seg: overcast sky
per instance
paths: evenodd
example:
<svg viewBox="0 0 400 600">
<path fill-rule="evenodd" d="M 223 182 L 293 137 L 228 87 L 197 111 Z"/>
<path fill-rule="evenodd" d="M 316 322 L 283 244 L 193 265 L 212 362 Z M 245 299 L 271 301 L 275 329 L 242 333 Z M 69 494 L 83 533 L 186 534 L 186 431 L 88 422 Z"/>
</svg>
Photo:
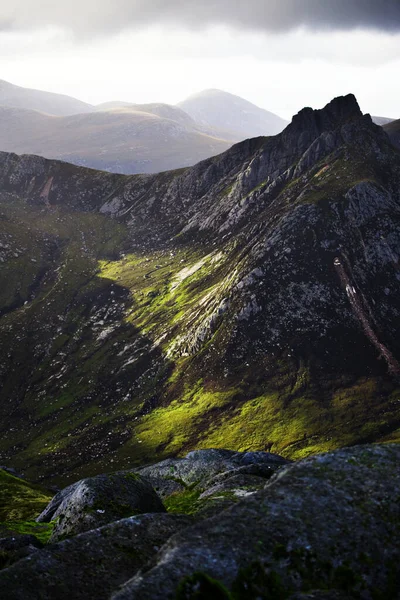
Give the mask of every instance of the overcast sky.
<svg viewBox="0 0 400 600">
<path fill-rule="evenodd" d="M 68 94 L 92 103 L 116 100 L 135 102 L 161 101 L 175 103 L 192 93 L 208 88 L 220 88 L 239 95 L 285 117 L 289 117 L 305 106 L 321 107 L 333 97 L 351 92 L 355 93 L 364 111 L 383 116 L 400 117 L 400 0 L 235 0 L 70 0 L 60 3 L 53 0 L 0 0 L 0 78 L 19 85 Z"/>
</svg>

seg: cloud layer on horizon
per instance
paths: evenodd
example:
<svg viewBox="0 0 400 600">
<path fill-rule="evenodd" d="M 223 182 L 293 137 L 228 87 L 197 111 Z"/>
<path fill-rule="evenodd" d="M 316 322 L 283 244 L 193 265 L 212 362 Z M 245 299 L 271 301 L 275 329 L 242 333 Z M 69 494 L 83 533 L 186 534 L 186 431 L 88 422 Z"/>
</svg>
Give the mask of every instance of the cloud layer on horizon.
<svg viewBox="0 0 400 600">
<path fill-rule="evenodd" d="M 38 29 L 51 25 L 68 29 L 80 35 L 104 34 L 117 32 L 129 28 L 135 28 L 155 24 L 176 25 L 199 28 L 220 24 L 236 28 L 281 33 L 300 27 L 305 27 L 312 30 L 345 30 L 363 28 L 392 32 L 400 31 L 400 0 L 334 0 L 248 0 L 244 2 L 240 0 L 174 0 L 83 0 L 70 0 L 66 2 L 54 2 L 54 0 L 14 0 L 0 5 L 0 32 L 24 29 Z"/>
</svg>

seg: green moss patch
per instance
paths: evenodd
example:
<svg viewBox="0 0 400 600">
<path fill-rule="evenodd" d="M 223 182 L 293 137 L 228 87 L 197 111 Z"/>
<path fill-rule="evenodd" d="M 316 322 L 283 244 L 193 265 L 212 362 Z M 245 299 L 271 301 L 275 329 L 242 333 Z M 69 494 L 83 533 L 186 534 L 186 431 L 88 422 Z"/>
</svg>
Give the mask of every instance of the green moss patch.
<svg viewBox="0 0 400 600">
<path fill-rule="evenodd" d="M 29 483 L 12 475 L 4 470 L 0 470 L 0 522 L 17 522 L 32 519 L 39 515 L 52 498 L 52 494 L 38 486 Z"/>
<path fill-rule="evenodd" d="M 203 503 L 199 500 L 200 492 L 192 489 L 187 489 L 182 492 L 175 493 L 166 498 L 163 502 L 168 512 L 172 513 L 192 515 L 194 514 L 202 507 Z"/>
<path fill-rule="evenodd" d="M 34 521 L 10 521 L 6 523 L 0 523 L 0 529 L 4 535 L 8 529 L 11 535 L 16 533 L 23 535 L 34 535 L 42 544 L 46 544 L 50 538 L 54 527 L 54 523 L 38 523 Z"/>
</svg>

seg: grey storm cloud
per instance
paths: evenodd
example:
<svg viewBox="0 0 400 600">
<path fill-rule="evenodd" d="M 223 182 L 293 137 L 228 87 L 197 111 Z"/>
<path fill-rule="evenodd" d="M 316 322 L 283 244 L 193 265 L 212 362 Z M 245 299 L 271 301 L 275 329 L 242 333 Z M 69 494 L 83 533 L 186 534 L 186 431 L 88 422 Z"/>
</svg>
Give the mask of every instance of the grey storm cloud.
<svg viewBox="0 0 400 600">
<path fill-rule="evenodd" d="M 136 0 L 70 0 L 59 2 L 52 0 L 11 0 L 0 4 L 0 31 L 35 29 L 50 25 L 62 26 L 80 35 L 112 32 L 152 24 L 180 25 L 197 28 L 215 24 L 222 24 L 242 29 L 264 30 L 270 32 L 284 32 L 301 26 L 315 30 L 345 30 L 357 28 L 366 28 L 392 32 L 400 31 L 400 0 Z"/>
</svg>

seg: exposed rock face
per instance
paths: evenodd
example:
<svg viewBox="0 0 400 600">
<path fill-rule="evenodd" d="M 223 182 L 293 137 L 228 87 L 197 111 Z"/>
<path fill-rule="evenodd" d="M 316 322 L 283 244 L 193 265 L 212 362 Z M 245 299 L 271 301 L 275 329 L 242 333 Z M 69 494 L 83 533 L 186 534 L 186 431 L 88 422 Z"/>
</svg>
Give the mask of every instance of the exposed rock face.
<svg viewBox="0 0 400 600">
<path fill-rule="evenodd" d="M 121 520 L 45 548 L 39 554 L 20 561 L 12 567 L 0 572 L 0 597 L 12 600 L 48 600 L 61 599 L 69 600 L 108 599 L 112 591 L 129 578 L 152 557 L 171 535 L 191 524 L 191 518 L 184 516 L 156 514 L 147 514 Z"/>
<path fill-rule="evenodd" d="M 400 517 L 399 503 L 400 483 L 399 469 L 400 447 L 395 445 L 347 449 L 311 458 L 281 469 L 261 491 L 215 517 L 187 529 L 171 538 L 151 564 L 113 596 L 114 600 L 187 599 L 216 597 L 221 598 L 342 598 L 397 598 L 400 580 L 398 540 Z M 220 583 L 233 593 L 223 593 Z M 300 595 L 300 591 L 313 593 Z"/>
<path fill-rule="evenodd" d="M 149 483 L 138 475 L 130 473 L 118 473 L 111 475 L 101 475 L 80 481 L 59 492 L 37 519 L 38 522 L 44 522 L 57 521 L 50 540 L 54 542 L 101 526 L 126 516 L 131 516 L 142 513 L 148 513 L 165 512 L 165 508 Z"/>
<path fill-rule="evenodd" d="M 70 481 L 93 473 L 108 470 L 110 458 L 117 469 L 125 469 L 201 448 L 272 451 L 295 459 L 348 444 L 397 440 L 400 411 L 398 400 L 400 304 L 400 156 L 383 130 L 361 113 L 354 96 L 336 99 L 319 112 L 305 108 L 279 136 L 244 141 L 221 155 L 180 171 L 125 177 L 83 169 L 35 157 L 0 154 L 0 284 L 0 430 L 3 440 L 3 462 L 27 469 L 27 476 L 57 477 L 62 486 Z"/>
</svg>

